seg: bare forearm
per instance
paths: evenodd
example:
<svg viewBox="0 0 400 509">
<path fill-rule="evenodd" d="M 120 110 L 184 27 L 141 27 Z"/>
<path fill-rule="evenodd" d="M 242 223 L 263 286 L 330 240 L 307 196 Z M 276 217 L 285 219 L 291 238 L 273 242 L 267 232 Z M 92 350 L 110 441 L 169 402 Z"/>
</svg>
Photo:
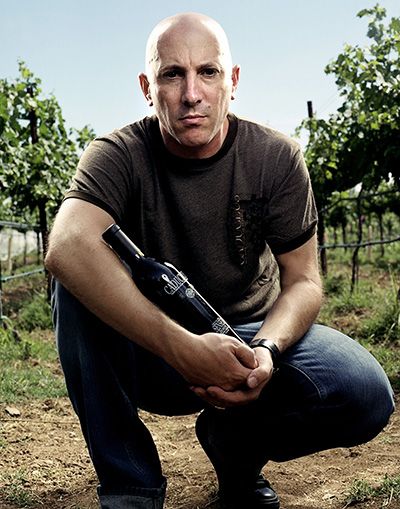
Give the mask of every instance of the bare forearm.
<svg viewBox="0 0 400 509">
<path fill-rule="evenodd" d="M 318 283 L 311 280 L 306 280 L 297 282 L 283 290 L 273 306 L 256 336 L 273 339 L 282 352 L 301 338 L 306 332 L 312 324 L 317 316 L 321 305 L 322 297 L 322 290 Z"/>
<path fill-rule="evenodd" d="M 310 240 L 300 247 L 293 251 L 277 256 L 280 273 L 281 293 L 267 316 L 263 325 L 255 337 L 261 337 L 273 339 L 282 352 L 302 337 L 313 323 L 319 312 L 322 300 L 322 285 L 318 268 L 317 245 L 317 239 L 315 234 Z"/>
</svg>

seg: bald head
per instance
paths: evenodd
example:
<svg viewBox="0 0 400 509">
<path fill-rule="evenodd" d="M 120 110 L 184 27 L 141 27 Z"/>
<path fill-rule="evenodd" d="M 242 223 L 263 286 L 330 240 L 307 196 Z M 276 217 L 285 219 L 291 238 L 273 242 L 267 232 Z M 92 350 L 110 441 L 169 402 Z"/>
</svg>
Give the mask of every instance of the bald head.
<svg viewBox="0 0 400 509">
<path fill-rule="evenodd" d="M 232 68 L 232 61 L 231 54 L 227 37 L 222 27 L 213 19 L 205 15 L 198 13 L 182 13 L 164 19 L 155 26 L 148 39 L 146 49 L 146 73 L 150 76 L 154 73 L 154 69 L 159 61 L 160 57 L 160 47 L 168 46 L 172 40 L 180 40 L 185 43 L 195 42 L 205 44 L 214 44 L 218 49 L 220 57 L 227 69 Z"/>
<path fill-rule="evenodd" d="M 222 145 L 227 133 L 229 124 L 228 117 L 229 103 L 233 99 L 238 84 L 240 67 L 236 65 L 232 67 L 231 55 L 226 35 L 220 25 L 209 17 L 195 13 L 185 13 L 164 19 L 154 28 L 148 40 L 146 54 L 146 72 L 139 75 L 140 86 L 149 106 L 153 107 L 158 120 L 163 141 L 169 151 L 181 157 L 200 158 L 210 157 L 216 153 Z"/>
</svg>

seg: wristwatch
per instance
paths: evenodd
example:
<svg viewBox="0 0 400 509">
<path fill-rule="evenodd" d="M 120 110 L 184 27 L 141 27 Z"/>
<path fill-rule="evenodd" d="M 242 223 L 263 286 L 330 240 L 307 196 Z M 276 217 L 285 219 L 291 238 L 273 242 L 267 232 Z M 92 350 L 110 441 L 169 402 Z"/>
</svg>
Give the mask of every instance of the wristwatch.
<svg viewBox="0 0 400 509">
<path fill-rule="evenodd" d="M 261 338 L 257 338 L 257 339 L 252 340 L 249 345 L 251 348 L 262 347 L 268 349 L 271 354 L 273 365 L 275 368 L 278 366 L 278 362 L 281 355 L 281 353 L 279 349 L 275 343 L 270 339 Z"/>
</svg>

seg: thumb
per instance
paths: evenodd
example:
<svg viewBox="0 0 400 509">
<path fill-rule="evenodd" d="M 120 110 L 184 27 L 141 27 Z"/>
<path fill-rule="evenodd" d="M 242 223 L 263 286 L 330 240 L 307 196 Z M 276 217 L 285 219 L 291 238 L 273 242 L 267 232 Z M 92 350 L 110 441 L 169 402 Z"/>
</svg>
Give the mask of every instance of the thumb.
<svg viewBox="0 0 400 509">
<path fill-rule="evenodd" d="M 246 345 L 239 345 L 235 351 L 235 354 L 237 358 L 241 363 L 241 364 L 250 369 L 254 369 L 257 368 L 258 364 L 254 351 L 249 347 Z"/>
<path fill-rule="evenodd" d="M 265 382 L 268 377 L 268 375 L 267 370 L 263 367 L 258 367 L 252 371 L 249 375 L 247 379 L 247 384 L 250 389 L 254 389 L 258 386 L 264 382 Z"/>
</svg>

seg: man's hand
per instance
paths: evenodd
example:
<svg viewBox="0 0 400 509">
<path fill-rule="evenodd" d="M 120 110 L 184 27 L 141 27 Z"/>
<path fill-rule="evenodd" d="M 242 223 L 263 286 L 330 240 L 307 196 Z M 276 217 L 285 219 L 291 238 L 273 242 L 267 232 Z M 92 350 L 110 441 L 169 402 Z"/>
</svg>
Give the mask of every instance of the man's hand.
<svg viewBox="0 0 400 509">
<path fill-rule="evenodd" d="M 203 387 L 193 386 L 192 389 L 197 395 L 213 406 L 224 408 L 234 406 L 244 405 L 256 400 L 259 396 L 262 390 L 271 378 L 273 373 L 273 365 L 270 352 L 266 348 L 259 347 L 252 350 L 255 354 L 256 359 L 258 366 L 251 370 L 246 379 L 246 384 L 233 390 L 227 390 L 220 386 L 211 385 L 205 388 Z"/>
<path fill-rule="evenodd" d="M 249 376 L 254 372 L 259 377 L 257 369 L 258 364 L 255 351 L 243 343 L 232 337 L 215 333 L 208 333 L 201 335 L 193 335 L 192 340 L 181 346 L 175 353 L 174 359 L 167 359 L 184 377 L 192 386 L 206 388 L 215 385 L 225 391 L 233 391 L 246 385 Z"/>
</svg>

